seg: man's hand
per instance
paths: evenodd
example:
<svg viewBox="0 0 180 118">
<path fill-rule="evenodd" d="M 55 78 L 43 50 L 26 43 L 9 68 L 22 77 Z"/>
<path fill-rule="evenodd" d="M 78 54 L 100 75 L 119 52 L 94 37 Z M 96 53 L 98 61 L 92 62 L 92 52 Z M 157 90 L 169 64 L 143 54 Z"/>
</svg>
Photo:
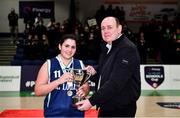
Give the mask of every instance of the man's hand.
<svg viewBox="0 0 180 118">
<path fill-rule="evenodd" d="M 97 73 L 95 69 L 94 70 L 93 66 L 87 65 L 89 66 L 85 67 L 85 70 L 90 73 L 92 74 L 90 75 L 95 75 Z"/>
<path fill-rule="evenodd" d="M 90 90 L 90 88 L 88 84 L 89 83 L 86 83 L 84 84 L 78 88 L 77 93 L 76 94 L 81 97 L 84 98 L 87 96 Z"/>
<path fill-rule="evenodd" d="M 83 111 L 89 110 L 92 106 L 88 99 L 84 99 L 86 100 L 83 100 L 79 102 L 76 103 L 76 105 L 78 109 L 78 110 Z"/>
</svg>

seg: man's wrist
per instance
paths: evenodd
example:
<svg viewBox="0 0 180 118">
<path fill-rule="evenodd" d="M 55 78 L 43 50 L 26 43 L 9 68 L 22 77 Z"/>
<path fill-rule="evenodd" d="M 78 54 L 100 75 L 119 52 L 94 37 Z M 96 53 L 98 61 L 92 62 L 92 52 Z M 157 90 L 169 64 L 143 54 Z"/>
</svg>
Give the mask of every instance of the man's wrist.
<svg viewBox="0 0 180 118">
<path fill-rule="evenodd" d="M 90 96 L 89 101 L 92 106 L 96 105 L 95 104 L 95 103 L 92 96 L 91 98 Z"/>
</svg>

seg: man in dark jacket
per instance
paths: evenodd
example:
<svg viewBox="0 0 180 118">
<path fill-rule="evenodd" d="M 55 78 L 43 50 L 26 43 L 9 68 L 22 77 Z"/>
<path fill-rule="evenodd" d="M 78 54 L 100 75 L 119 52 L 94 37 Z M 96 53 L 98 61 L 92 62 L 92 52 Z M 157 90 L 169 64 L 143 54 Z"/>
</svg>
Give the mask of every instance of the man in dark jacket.
<svg viewBox="0 0 180 118">
<path fill-rule="evenodd" d="M 140 60 L 137 48 L 136 47 L 125 35 L 121 33 L 122 29 L 122 25 L 120 23 L 117 18 L 108 16 L 108 17 L 104 18 L 102 22 L 101 23 L 101 32 L 103 40 L 105 41 L 104 48 L 100 57 L 99 66 L 97 71 L 96 69 L 96 71 L 99 76 L 98 89 L 96 93 L 95 93 L 88 99 L 78 102 L 77 105 L 79 105 L 78 109 L 81 110 L 87 110 L 91 108 L 92 106 L 97 105 L 99 108 L 99 112 L 98 116 L 101 117 L 135 117 L 136 109 L 136 102 L 138 99 L 140 95 L 141 90 L 140 71 Z M 89 67 L 86 69 L 90 71 L 94 71 L 94 68 L 93 68 L 89 66 Z M 93 74 L 96 72 L 92 72 Z"/>
</svg>

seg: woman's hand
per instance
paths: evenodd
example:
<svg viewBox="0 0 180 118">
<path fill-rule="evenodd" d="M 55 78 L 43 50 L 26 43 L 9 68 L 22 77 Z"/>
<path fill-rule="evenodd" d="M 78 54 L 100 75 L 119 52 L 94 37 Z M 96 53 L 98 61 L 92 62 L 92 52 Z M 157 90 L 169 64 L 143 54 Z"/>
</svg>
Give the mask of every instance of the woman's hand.
<svg viewBox="0 0 180 118">
<path fill-rule="evenodd" d="M 61 84 L 65 83 L 66 82 L 72 82 L 73 80 L 73 74 L 69 72 L 67 72 L 63 74 L 57 81 Z"/>
</svg>

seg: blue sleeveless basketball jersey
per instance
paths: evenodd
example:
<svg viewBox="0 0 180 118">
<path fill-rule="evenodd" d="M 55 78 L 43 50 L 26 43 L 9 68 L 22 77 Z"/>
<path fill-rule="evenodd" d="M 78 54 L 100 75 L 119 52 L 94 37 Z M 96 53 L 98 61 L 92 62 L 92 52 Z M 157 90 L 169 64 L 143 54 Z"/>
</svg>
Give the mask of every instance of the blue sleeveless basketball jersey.
<svg viewBox="0 0 180 118">
<path fill-rule="evenodd" d="M 60 85 L 46 96 L 44 102 L 44 116 L 47 117 L 84 117 L 84 112 L 77 110 L 77 108 L 73 106 L 72 101 L 72 96 L 74 96 L 76 94 L 76 90 L 74 82 L 73 84 L 73 88 L 72 86 L 71 90 L 73 93 L 73 95 L 71 96 L 68 96 L 67 93 L 67 82 L 64 83 Z M 63 71 L 61 67 L 57 57 L 55 57 L 49 60 L 50 64 L 48 64 L 49 72 L 49 82 L 51 82 L 59 78 L 63 73 Z M 80 60 L 74 59 L 73 59 L 72 63 L 70 66 L 75 69 L 82 69 L 80 62 Z"/>
</svg>

